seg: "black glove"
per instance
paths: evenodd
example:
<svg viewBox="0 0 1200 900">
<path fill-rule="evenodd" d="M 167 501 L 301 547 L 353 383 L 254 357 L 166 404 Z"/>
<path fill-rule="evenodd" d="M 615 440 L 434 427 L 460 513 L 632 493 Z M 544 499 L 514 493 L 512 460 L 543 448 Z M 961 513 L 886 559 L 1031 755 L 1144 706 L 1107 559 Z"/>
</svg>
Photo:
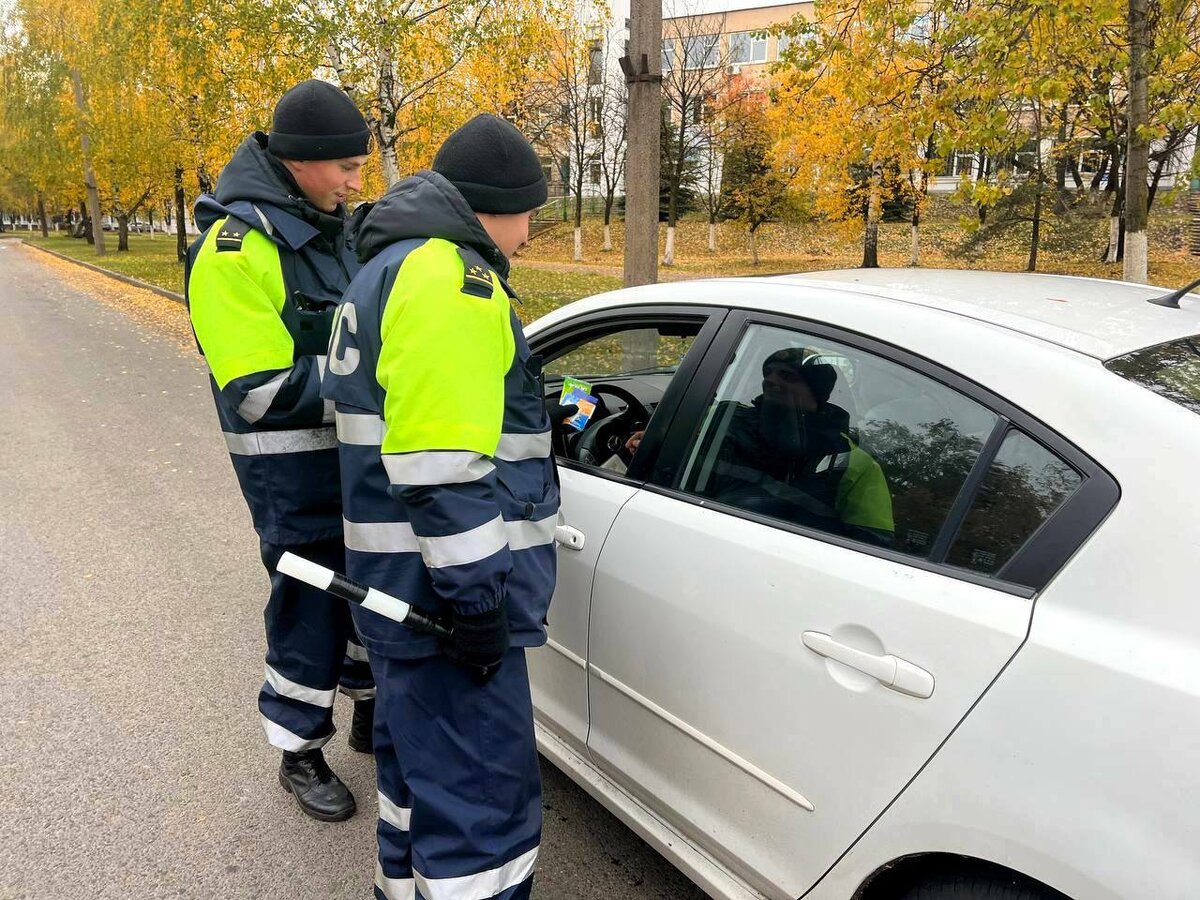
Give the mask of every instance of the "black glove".
<svg viewBox="0 0 1200 900">
<path fill-rule="evenodd" d="M 555 401 L 548 399 L 545 402 L 545 408 L 553 427 L 557 427 L 561 425 L 565 419 L 574 415 L 580 410 L 577 404 L 562 405 Z"/>
<path fill-rule="evenodd" d="M 445 652 L 454 661 L 472 670 L 480 684 L 485 683 L 494 675 L 510 645 L 507 615 L 503 603 L 491 611 L 473 615 L 461 615 L 456 612 L 452 614 L 453 631 L 445 646 Z"/>
</svg>

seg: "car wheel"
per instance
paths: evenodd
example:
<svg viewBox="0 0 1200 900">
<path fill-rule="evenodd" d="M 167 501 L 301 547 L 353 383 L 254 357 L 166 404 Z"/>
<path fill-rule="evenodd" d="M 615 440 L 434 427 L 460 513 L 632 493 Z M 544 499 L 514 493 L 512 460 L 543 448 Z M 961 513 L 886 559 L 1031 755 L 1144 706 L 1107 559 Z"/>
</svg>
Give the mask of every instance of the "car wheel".
<svg viewBox="0 0 1200 900">
<path fill-rule="evenodd" d="M 898 895 L 897 900 L 1052 900 L 1056 898 L 1063 900 L 1063 895 L 1057 892 L 1026 881 L 1015 875 L 1007 877 L 1000 875 L 983 875 L 976 873 L 951 874 L 947 873 L 930 877 L 919 884 Z"/>
</svg>

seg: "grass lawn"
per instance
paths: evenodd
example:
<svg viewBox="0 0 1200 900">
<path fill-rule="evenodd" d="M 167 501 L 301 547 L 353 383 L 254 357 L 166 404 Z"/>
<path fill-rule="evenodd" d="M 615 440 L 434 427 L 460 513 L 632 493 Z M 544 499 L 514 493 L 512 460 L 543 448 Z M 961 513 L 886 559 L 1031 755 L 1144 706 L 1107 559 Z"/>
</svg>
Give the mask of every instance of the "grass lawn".
<svg viewBox="0 0 1200 900">
<path fill-rule="evenodd" d="M 106 234 L 106 254 L 102 257 L 97 256 L 95 248 L 84 240 L 67 237 L 64 233 L 51 232 L 49 238 L 42 238 L 40 233 L 17 232 L 19 236 L 28 243 L 46 247 L 66 256 L 75 258 L 182 294 L 183 265 L 176 260 L 176 245 L 174 236 L 158 235 L 153 239 L 141 234 L 129 235 L 130 251 L 116 252 L 116 233 Z"/>
<path fill-rule="evenodd" d="M 183 291 L 183 265 L 177 261 L 174 237 L 157 236 L 153 239 L 141 234 L 130 234 L 130 248 L 129 252 L 116 252 L 116 235 L 109 235 L 108 250 L 104 257 L 97 257 L 94 247 L 81 240 L 54 233 L 44 239 L 37 233 L 18 232 L 21 238 L 31 243 L 46 247 L 64 255 L 112 270 L 178 293 Z M 518 262 L 510 282 L 523 301 L 517 308 L 518 317 L 527 323 L 575 299 L 619 288 L 623 281 L 617 277 L 587 273 L 550 271 L 532 268 L 521 268 Z"/>
<path fill-rule="evenodd" d="M 858 267 L 862 258 L 861 235 L 827 223 L 769 223 L 758 229 L 759 266 L 752 265 L 746 226 L 736 222 L 719 223 L 716 254 L 707 251 L 708 223 L 702 218 L 683 218 L 676 231 L 676 266 L 660 268 L 660 273 L 688 277 L 764 274 Z M 974 251 L 965 246 L 964 208 L 939 200 L 921 228 L 921 265 L 933 268 L 960 268 L 1024 271 L 1027 264 L 1030 227 L 1022 222 Z M 1038 272 L 1121 279 L 1122 263 L 1101 263 L 1098 258 L 1106 243 L 1108 223 L 1102 212 L 1093 208 L 1063 219 L 1047 214 L 1038 261 Z M 1150 218 L 1150 281 L 1176 287 L 1200 277 L 1200 258 L 1186 252 L 1188 216 L 1182 195 L 1170 206 L 1157 206 Z M 583 265 L 622 267 L 623 224 L 618 221 L 612 226 L 614 251 L 603 252 L 603 223 L 598 219 L 585 219 L 583 227 Z M 573 231 L 569 221 L 541 234 L 522 253 L 523 258 L 547 263 L 570 264 L 573 253 Z M 880 228 L 879 257 L 881 266 L 908 266 L 912 231 L 907 223 L 883 223 Z M 660 259 L 664 249 L 666 225 L 660 226 Z"/>
</svg>

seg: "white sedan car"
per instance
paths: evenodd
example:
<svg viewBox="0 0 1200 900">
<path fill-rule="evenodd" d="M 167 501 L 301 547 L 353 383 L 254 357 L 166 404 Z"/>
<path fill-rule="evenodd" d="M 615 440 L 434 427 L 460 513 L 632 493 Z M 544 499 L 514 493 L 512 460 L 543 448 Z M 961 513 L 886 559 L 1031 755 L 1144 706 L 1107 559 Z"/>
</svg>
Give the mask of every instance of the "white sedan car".
<svg viewBox="0 0 1200 900">
<path fill-rule="evenodd" d="M 925 270 L 853 271 L 663 284 L 608 293 L 559 309 L 526 329 L 553 397 L 567 375 L 589 383 L 599 404 L 583 431 L 557 438 L 565 517 L 548 646 L 530 654 L 540 750 L 714 897 L 958 900 L 1192 898 L 1200 895 L 1200 594 L 1200 296 L 1185 296 L 1179 309 L 1149 303 L 1166 289 L 1079 278 Z"/>
</svg>

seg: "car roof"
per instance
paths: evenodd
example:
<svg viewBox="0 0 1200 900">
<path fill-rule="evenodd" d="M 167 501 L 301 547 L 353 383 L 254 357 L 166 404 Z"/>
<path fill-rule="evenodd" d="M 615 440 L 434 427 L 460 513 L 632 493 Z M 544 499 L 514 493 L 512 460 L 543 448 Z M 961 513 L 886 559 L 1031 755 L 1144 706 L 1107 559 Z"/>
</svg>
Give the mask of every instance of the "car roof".
<svg viewBox="0 0 1200 900">
<path fill-rule="evenodd" d="M 1041 274 L 912 268 L 908 269 L 861 269 L 806 273 L 770 279 L 787 283 L 820 284 L 833 288 L 915 304 L 978 320 L 1104 359 L 1200 332 L 1200 297 L 1184 298 L 1181 309 L 1164 308 L 1146 301 L 1178 289 L 1093 278 Z"/>
<path fill-rule="evenodd" d="M 1184 297 L 1181 310 L 1166 308 L 1146 302 L 1176 289 L 1085 277 L 962 270 L 880 268 L 820 271 L 800 274 L 680 281 L 624 289 L 596 296 L 558 309 L 534 324 L 533 332 L 581 312 L 631 304 L 707 304 L 706 290 L 697 290 L 701 285 L 721 286 L 719 304 L 807 317 L 817 312 L 811 301 L 850 294 L 861 303 L 879 302 L 894 314 L 901 303 L 994 326 L 1103 360 L 1200 332 L 1200 295 Z M 836 304 L 820 303 L 824 319 L 836 325 Z M 781 295 L 778 288 L 814 289 L 807 298 L 803 289 Z M 728 300 L 730 285 L 737 285 L 733 300 Z M 754 285 L 772 286 L 773 290 L 755 290 Z"/>
</svg>

